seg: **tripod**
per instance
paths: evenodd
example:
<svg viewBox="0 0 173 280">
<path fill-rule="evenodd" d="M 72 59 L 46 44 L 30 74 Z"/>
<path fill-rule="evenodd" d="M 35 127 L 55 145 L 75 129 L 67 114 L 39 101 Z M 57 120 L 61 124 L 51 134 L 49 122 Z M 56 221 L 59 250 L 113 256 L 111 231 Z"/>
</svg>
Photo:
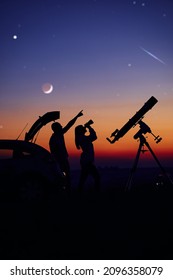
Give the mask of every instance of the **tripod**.
<svg viewBox="0 0 173 280">
<path fill-rule="evenodd" d="M 131 170 L 130 175 L 127 182 L 126 186 L 126 190 L 128 191 L 130 190 L 132 181 L 133 175 L 137 168 L 138 160 L 139 162 L 140 153 L 143 152 L 145 152 L 141 149 L 145 146 L 143 145 L 146 145 L 148 149 L 157 163 L 161 170 L 164 175 L 165 175 L 172 185 L 173 185 L 173 182 L 166 172 L 165 170 L 157 158 L 146 139 L 143 135 L 144 134 L 140 133 L 139 138 L 140 142 L 139 146 L 134 163 Z"/>
</svg>

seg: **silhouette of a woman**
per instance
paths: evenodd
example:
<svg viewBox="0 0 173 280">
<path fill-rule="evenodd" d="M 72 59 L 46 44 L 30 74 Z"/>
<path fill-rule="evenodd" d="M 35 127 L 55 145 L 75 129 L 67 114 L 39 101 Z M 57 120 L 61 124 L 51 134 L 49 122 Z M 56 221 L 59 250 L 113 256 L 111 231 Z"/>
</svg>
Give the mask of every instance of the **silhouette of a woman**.
<svg viewBox="0 0 173 280">
<path fill-rule="evenodd" d="M 94 163 L 94 147 L 92 142 L 96 140 L 97 138 L 96 132 L 94 130 L 90 125 L 92 121 L 90 121 L 84 125 L 80 125 L 75 128 L 75 142 L 77 149 L 82 149 L 82 151 L 80 159 L 81 170 L 79 182 L 79 186 L 78 187 L 79 191 L 82 191 L 85 182 L 88 176 L 91 175 L 93 176 L 95 183 L 95 187 L 97 191 L 99 190 L 100 182 L 100 178 L 99 173 Z M 87 133 L 87 127 L 89 131 L 89 135 L 85 135 L 86 131 Z"/>
</svg>

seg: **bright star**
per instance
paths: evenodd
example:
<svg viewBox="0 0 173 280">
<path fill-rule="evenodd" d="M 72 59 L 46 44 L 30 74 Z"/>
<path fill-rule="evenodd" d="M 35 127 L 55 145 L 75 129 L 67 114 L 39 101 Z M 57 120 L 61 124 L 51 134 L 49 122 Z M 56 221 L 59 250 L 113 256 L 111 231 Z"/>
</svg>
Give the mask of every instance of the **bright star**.
<svg viewBox="0 0 173 280">
<path fill-rule="evenodd" d="M 13 35 L 13 39 L 16 40 L 18 38 L 17 35 Z"/>
</svg>

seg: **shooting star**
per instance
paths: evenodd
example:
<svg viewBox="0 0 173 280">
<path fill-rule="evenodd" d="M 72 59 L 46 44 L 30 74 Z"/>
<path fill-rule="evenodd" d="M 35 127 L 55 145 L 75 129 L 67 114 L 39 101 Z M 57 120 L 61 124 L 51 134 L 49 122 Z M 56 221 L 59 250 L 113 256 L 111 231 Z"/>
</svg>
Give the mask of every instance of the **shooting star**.
<svg viewBox="0 0 173 280">
<path fill-rule="evenodd" d="M 153 54 L 142 47 L 139 48 L 155 59 L 161 63 L 165 65 L 165 62 L 160 59 L 154 55 Z"/>
</svg>

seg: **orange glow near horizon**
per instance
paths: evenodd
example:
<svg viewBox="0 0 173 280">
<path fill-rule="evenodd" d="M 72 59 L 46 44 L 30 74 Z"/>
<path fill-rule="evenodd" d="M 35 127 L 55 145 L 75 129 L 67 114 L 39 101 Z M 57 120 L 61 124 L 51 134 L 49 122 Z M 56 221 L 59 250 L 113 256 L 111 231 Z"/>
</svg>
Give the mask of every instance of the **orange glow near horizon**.
<svg viewBox="0 0 173 280">
<path fill-rule="evenodd" d="M 133 158 L 137 151 L 139 144 L 137 140 L 133 139 L 134 134 L 139 130 L 139 126 L 137 125 L 129 130 L 123 137 L 113 144 L 111 144 L 106 140 L 116 128 L 120 129 L 141 107 L 145 103 L 140 101 L 133 103 L 129 103 L 121 101 L 117 107 L 116 104 L 105 104 L 105 107 L 101 106 L 100 107 L 93 103 L 92 106 L 83 108 L 79 107 L 79 105 L 74 107 L 52 108 L 49 106 L 40 108 L 40 114 L 36 116 L 38 109 L 35 104 L 32 108 L 32 112 L 28 107 L 24 109 L 19 109 L 16 113 L 5 111 L 1 114 L 4 121 L 1 125 L 0 134 L 0 139 L 17 139 L 23 128 L 28 124 L 19 139 L 24 139 L 25 134 L 37 119 L 48 111 L 60 110 L 60 120 L 58 120 L 64 127 L 82 108 L 84 114 L 65 135 L 65 140 L 69 156 L 80 156 L 81 151 L 76 149 L 74 141 L 74 132 L 75 126 L 86 123 L 91 118 L 94 122 L 93 127 L 97 134 L 98 139 L 94 142 L 95 154 L 96 158 L 105 157 L 105 158 L 110 157 Z M 155 143 L 153 136 L 149 133 L 146 134 L 147 140 L 153 150 L 159 157 L 163 157 L 171 159 L 173 154 L 172 137 L 171 139 L 173 125 L 172 110 L 171 104 L 173 100 L 171 98 L 167 104 L 162 100 L 159 104 L 159 102 L 147 113 L 143 120 L 151 129 L 155 136 L 159 135 L 164 139 L 158 144 Z M 49 123 L 40 130 L 36 143 L 49 150 L 49 139 L 52 133 L 51 127 L 51 123 Z"/>
</svg>

